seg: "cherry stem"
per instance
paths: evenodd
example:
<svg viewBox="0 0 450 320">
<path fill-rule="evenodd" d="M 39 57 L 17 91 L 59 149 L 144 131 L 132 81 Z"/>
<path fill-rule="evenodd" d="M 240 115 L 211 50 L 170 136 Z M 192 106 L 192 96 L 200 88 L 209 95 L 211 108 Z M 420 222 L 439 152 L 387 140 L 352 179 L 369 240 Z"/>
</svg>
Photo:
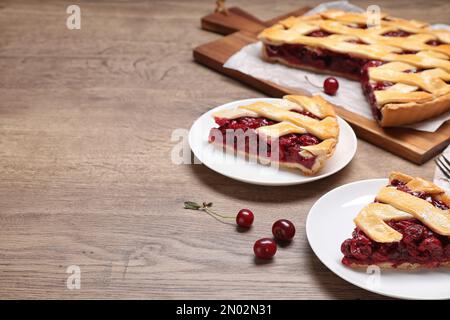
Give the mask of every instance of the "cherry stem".
<svg viewBox="0 0 450 320">
<path fill-rule="evenodd" d="M 308 82 L 313 86 L 317 88 L 322 88 L 322 86 L 315 84 L 306 76 L 308 75 L 305 75 L 305 78 L 307 82 Z"/>
<path fill-rule="evenodd" d="M 235 217 L 233 216 L 225 216 L 218 213 L 210 209 L 206 208 L 200 208 L 202 209 L 198 209 L 204 211 L 209 214 L 215 215 L 222 218 L 227 219 L 235 219 Z"/>
<path fill-rule="evenodd" d="M 235 219 L 235 217 L 233 216 L 226 216 L 218 213 L 209 208 L 211 208 L 213 204 L 204 202 L 203 203 L 202 205 L 196 204 L 198 203 L 188 201 L 184 203 L 184 208 L 187 209 L 203 211 L 208 214 L 214 217 L 219 217 L 225 219 Z"/>
</svg>

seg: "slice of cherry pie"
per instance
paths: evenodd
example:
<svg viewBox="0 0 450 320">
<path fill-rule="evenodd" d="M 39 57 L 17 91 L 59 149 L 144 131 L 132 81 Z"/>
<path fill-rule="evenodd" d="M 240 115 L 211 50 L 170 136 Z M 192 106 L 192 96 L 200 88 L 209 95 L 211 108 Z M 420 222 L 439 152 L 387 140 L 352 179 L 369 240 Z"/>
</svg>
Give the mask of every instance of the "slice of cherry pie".
<svg viewBox="0 0 450 320">
<path fill-rule="evenodd" d="M 341 246 L 341 250 L 344 255 L 341 263 L 352 268 L 376 265 L 381 267 L 413 269 L 422 267 L 432 268 L 450 265 L 450 198 L 441 188 L 430 182 L 420 178 L 416 178 L 397 172 L 392 172 L 389 178 L 389 185 L 382 188 L 376 196 L 375 202 L 365 206 L 354 220 L 356 227 L 351 238 L 344 241 Z"/>
<path fill-rule="evenodd" d="M 276 164 L 282 167 L 299 169 L 304 175 L 312 175 L 316 173 L 324 166 L 325 162 L 333 153 L 338 140 L 339 130 L 338 122 L 332 105 L 318 95 L 310 97 L 289 94 L 276 102 L 257 102 L 247 105 L 240 106 L 234 109 L 223 110 L 215 113 L 214 118 L 219 127 L 210 129 L 209 141 L 221 146 L 226 150 L 252 157 L 256 157 L 260 162 Z"/>
<path fill-rule="evenodd" d="M 330 10 L 315 15 L 287 18 L 260 33 L 259 38 L 263 43 L 262 57 L 266 60 L 324 73 L 330 73 L 361 81 L 363 89 L 372 107 L 374 116 L 381 126 L 395 126 L 418 122 L 436 116 L 450 109 L 450 31 L 433 29 L 428 24 L 418 21 L 401 19 L 381 14 L 380 27 L 368 27 L 366 13 L 356 13 L 337 10 Z"/>
</svg>

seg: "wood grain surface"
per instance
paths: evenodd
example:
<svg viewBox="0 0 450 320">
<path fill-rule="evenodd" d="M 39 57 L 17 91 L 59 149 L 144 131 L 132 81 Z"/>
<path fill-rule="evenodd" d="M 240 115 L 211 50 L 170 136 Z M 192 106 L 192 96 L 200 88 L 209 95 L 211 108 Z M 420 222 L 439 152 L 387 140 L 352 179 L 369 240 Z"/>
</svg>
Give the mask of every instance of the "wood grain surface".
<svg viewBox="0 0 450 320">
<path fill-rule="evenodd" d="M 339 185 L 362 179 L 383 177 L 391 170 L 400 169 L 411 174 L 432 178 L 434 167 L 431 161 L 419 167 L 363 141 L 358 141 L 358 151 L 350 165 L 336 175 L 308 185 L 289 187 L 263 187 L 240 183 L 219 175 L 201 165 L 175 165 L 171 159 L 172 149 L 178 142 L 170 140 L 175 129 L 188 129 L 194 120 L 210 108 L 232 100 L 263 96 L 256 91 L 192 62 L 192 48 L 222 36 L 200 30 L 200 18 L 214 9 L 214 1 L 79 1 L 82 19 L 81 30 L 68 30 L 65 25 L 69 2 L 53 0 L 38 1 L 2 0 L 0 7 L 0 299 L 32 298 L 113 298 L 172 299 L 176 298 L 333 299 L 341 298 L 360 299 L 381 297 L 348 284 L 329 271 L 315 256 L 307 243 L 304 226 L 308 210 L 321 195 Z M 280 217 L 294 220 L 298 231 L 295 241 L 288 247 L 280 249 L 275 259 L 267 264 L 255 264 L 251 247 L 257 238 L 270 235 L 271 222 Z M 256 214 L 255 226 L 249 232 L 238 233 L 233 226 L 219 223 L 206 215 L 181 209 L 184 200 L 211 201 L 220 210 L 233 214 L 240 208 L 249 206 Z M 398 16 L 448 23 L 449 1 L 422 1 L 402 0 L 393 2 L 378 1 L 382 8 Z M 252 0 L 239 2 L 239 6 L 258 17 L 267 19 L 299 6 L 299 1 Z M 81 269 L 81 290 L 68 290 L 66 268 L 77 264 Z M 302 1 L 302 5 L 316 5 L 315 1 Z"/>
</svg>

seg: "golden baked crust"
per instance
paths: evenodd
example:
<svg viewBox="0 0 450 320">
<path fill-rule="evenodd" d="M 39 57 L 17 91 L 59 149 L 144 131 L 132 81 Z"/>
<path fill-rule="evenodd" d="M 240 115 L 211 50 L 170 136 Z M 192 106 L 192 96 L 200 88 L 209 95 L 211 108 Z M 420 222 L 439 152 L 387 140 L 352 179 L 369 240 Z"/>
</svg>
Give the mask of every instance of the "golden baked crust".
<svg viewBox="0 0 450 320">
<path fill-rule="evenodd" d="M 443 210 L 436 207 L 434 205 L 423 199 L 402 191 L 398 190 L 394 187 L 384 187 L 379 192 L 377 196 L 378 201 L 388 204 L 397 209 L 410 214 L 415 218 L 419 220 L 430 229 L 439 234 L 445 236 L 450 236 L 450 214 L 449 210 Z"/>
<path fill-rule="evenodd" d="M 384 90 L 374 90 L 377 106 L 382 115 L 380 123 L 384 127 L 401 125 L 419 122 L 433 117 L 443 113 L 450 109 L 450 83 L 450 74 L 442 69 L 435 68 L 415 73 L 410 72 L 417 69 L 413 65 L 401 62 L 392 62 L 376 67 L 371 67 L 368 71 L 369 81 L 373 83 L 378 82 L 388 82 L 394 85 Z"/>
<path fill-rule="evenodd" d="M 407 213 L 397 209 L 390 205 L 381 203 L 371 203 L 362 209 L 358 215 L 354 220 L 355 224 L 368 236 L 373 240 L 380 243 L 388 243 L 397 242 L 402 239 L 402 234 L 385 223 L 385 221 L 411 219 L 414 217 Z"/>
<path fill-rule="evenodd" d="M 389 182 L 392 183 L 392 181 L 396 180 L 399 181 L 406 183 L 407 183 L 415 178 L 401 172 L 396 171 L 392 171 L 389 176 Z"/>
<path fill-rule="evenodd" d="M 325 162 L 333 153 L 337 144 L 339 135 L 339 126 L 333 106 L 319 95 L 313 96 L 288 95 L 278 102 L 269 103 L 265 102 L 257 102 L 247 105 L 240 106 L 234 109 L 221 110 L 213 114 L 214 118 L 234 119 L 242 117 L 263 117 L 277 122 L 276 124 L 260 127 L 255 130 L 259 137 L 266 139 L 276 139 L 282 136 L 293 133 L 302 134 L 309 133 L 317 137 L 322 140 L 319 144 L 301 147 L 300 155 L 304 157 L 316 157 L 314 164 L 311 168 L 307 168 L 299 163 L 289 162 L 279 162 L 269 158 L 260 159 L 264 163 L 272 162 L 282 167 L 299 169 L 304 175 L 312 175 L 316 173 L 324 166 Z M 308 112 L 319 119 L 313 118 L 293 111 Z M 224 145 L 230 151 L 234 151 L 234 145 Z M 247 152 L 247 156 L 251 156 Z"/>
<path fill-rule="evenodd" d="M 380 243 L 386 243 L 397 242 L 402 239 L 402 235 L 384 222 L 391 220 L 400 220 L 416 218 L 433 231 L 444 236 L 450 236 L 450 211 L 438 208 L 424 199 L 420 198 L 399 190 L 396 187 L 388 186 L 380 189 L 376 197 L 377 203 L 372 203 L 363 208 L 354 221 L 357 226 L 367 235 L 373 240 Z M 391 182 L 396 180 L 405 183 L 405 186 L 412 191 L 421 192 L 432 195 L 437 199 L 446 200 L 445 195 L 445 191 L 433 183 L 418 177 L 414 178 L 399 172 L 392 172 L 389 178 Z M 444 201 L 448 206 L 450 204 Z"/>
<path fill-rule="evenodd" d="M 405 183 L 408 188 L 413 191 L 422 191 L 426 193 L 436 195 L 445 193 L 445 190 L 433 183 L 420 177 L 414 177 L 401 173 L 402 172 L 392 171 L 389 177 L 390 184 L 391 183 L 396 180 Z"/>
<path fill-rule="evenodd" d="M 437 234 L 444 237 L 450 237 L 450 210 L 444 208 L 443 204 L 450 208 L 450 200 L 443 189 L 431 182 L 419 177 L 413 177 L 400 172 L 392 172 L 389 177 L 389 185 L 381 188 L 376 197 L 376 202 L 368 204 L 362 209 L 354 220 L 357 227 L 371 240 L 379 244 L 389 244 L 398 243 L 403 240 L 403 234 L 392 227 L 386 222 L 391 221 L 398 221 L 416 219 L 431 230 Z M 383 268 L 412 269 L 420 268 L 426 266 L 419 263 L 402 263 L 399 265 L 393 262 L 386 262 L 372 263 Z M 358 260 L 352 260 L 352 256 L 346 255 L 345 261 L 345 265 L 355 268 L 367 268 L 369 264 L 357 263 Z M 441 266 L 450 266 L 448 259 L 442 259 L 445 261 L 437 262 Z M 439 200 L 443 202 L 435 206 L 435 200 Z M 405 238 L 403 245 L 408 243 Z"/>
<path fill-rule="evenodd" d="M 438 67 L 450 72 L 450 62 L 448 58 L 450 54 L 450 32 L 443 30 L 433 30 L 426 23 L 416 24 L 409 21 L 390 17 L 391 21 L 381 20 L 379 28 L 359 28 L 351 27 L 352 24 L 366 24 L 367 18 L 365 13 L 349 13 L 337 10 L 323 12 L 313 16 L 290 17 L 262 31 L 257 37 L 266 44 L 276 45 L 287 44 L 299 44 L 331 50 L 335 52 L 350 54 L 356 57 L 385 61 L 400 61 L 412 64 L 421 68 L 433 68 Z M 414 34 L 407 37 L 386 37 L 382 34 L 399 30 L 409 32 Z M 323 30 L 333 35 L 325 37 L 316 37 L 308 36 L 311 32 Z M 401 54 L 405 51 L 431 52 L 435 55 Z M 428 45 L 429 40 L 441 40 L 444 44 L 436 46 Z M 361 40 L 362 44 L 349 42 L 349 40 Z"/>
<path fill-rule="evenodd" d="M 367 13 L 355 13 L 338 10 L 329 10 L 312 16 L 289 17 L 262 31 L 257 37 L 266 45 L 300 44 L 309 48 L 320 48 L 362 59 L 384 61 L 384 65 L 369 68 L 368 75 L 370 84 L 381 82 L 393 84 L 389 88 L 374 91 L 376 106 L 380 111 L 379 124 L 384 127 L 397 126 L 419 122 L 439 115 L 450 110 L 450 31 L 433 29 L 426 23 L 418 21 L 401 19 L 389 16 L 385 13 L 381 14 L 380 28 L 366 28 Z M 268 56 L 266 46 L 263 46 L 262 55 L 263 59 L 272 62 L 278 62 L 293 67 L 300 68 L 322 73 L 330 73 L 353 79 L 359 79 L 357 75 L 346 74 L 292 63 L 280 56 Z M 308 36 L 313 31 L 324 31 L 331 34 L 324 37 Z M 390 32 L 408 32 L 406 37 L 383 36 Z M 429 42 L 440 41 L 436 46 Z"/>
<path fill-rule="evenodd" d="M 401 104 L 389 104 L 381 109 L 382 118 L 379 122 L 382 127 L 391 127 L 416 123 L 422 121 L 429 119 L 442 114 L 449 110 L 450 100 L 450 95 L 446 95 L 435 100 L 422 103 L 413 102 Z"/>
</svg>

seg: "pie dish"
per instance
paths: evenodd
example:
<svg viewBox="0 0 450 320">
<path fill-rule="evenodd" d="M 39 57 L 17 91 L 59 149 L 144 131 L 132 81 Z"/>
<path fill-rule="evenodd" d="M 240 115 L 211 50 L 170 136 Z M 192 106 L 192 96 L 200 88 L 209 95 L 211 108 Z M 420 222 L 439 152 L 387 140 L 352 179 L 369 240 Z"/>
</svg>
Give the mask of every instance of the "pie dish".
<svg viewBox="0 0 450 320">
<path fill-rule="evenodd" d="M 355 80 L 359 80 L 371 106 L 374 117 L 383 127 L 395 126 L 414 123 L 436 116 L 450 109 L 450 31 L 433 29 L 429 25 L 423 22 L 392 17 L 382 12 L 379 27 L 367 27 L 367 14 L 332 10 L 310 16 L 290 17 L 262 31 L 258 37 L 263 43 L 262 57 L 268 61 L 281 63 L 290 66 L 325 73 L 334 74 Z"/>
<path fill-rule="evenodd" d="M 365 206 L 354 220 L 356 227 L 351 238 L 345 240 L 340 247 L 344 256 L 341 262 L 346 266 L 354 268 L 376 265 L 385 268 L 400 268 L 404 269 L 431 268 L 450 266 L 450 197 L 438 186 L 421 178 L 415 178 L 399 172 L 391 172 L 388 185 L 380 189 L 374 202 Z"/>
<path fill-rule="evenodd" d="M 303 175 L 314 175 L 323 167 L 326 161 L 334 152 L 339 137 L 339 126 L 333 106 L 319 95 L 313 96 L 288 95 L 275 102 L 264 102 L 260 101 L 230 109 L 226 109 L 213 113 L 214 120 L 219 127 L 211 128 L 208 141 L 220 146 L 226 151 L 240 154 L 257 159 L 264 164 L 272 163 L 281 167 L 299 169 Z"/>
</svg>

